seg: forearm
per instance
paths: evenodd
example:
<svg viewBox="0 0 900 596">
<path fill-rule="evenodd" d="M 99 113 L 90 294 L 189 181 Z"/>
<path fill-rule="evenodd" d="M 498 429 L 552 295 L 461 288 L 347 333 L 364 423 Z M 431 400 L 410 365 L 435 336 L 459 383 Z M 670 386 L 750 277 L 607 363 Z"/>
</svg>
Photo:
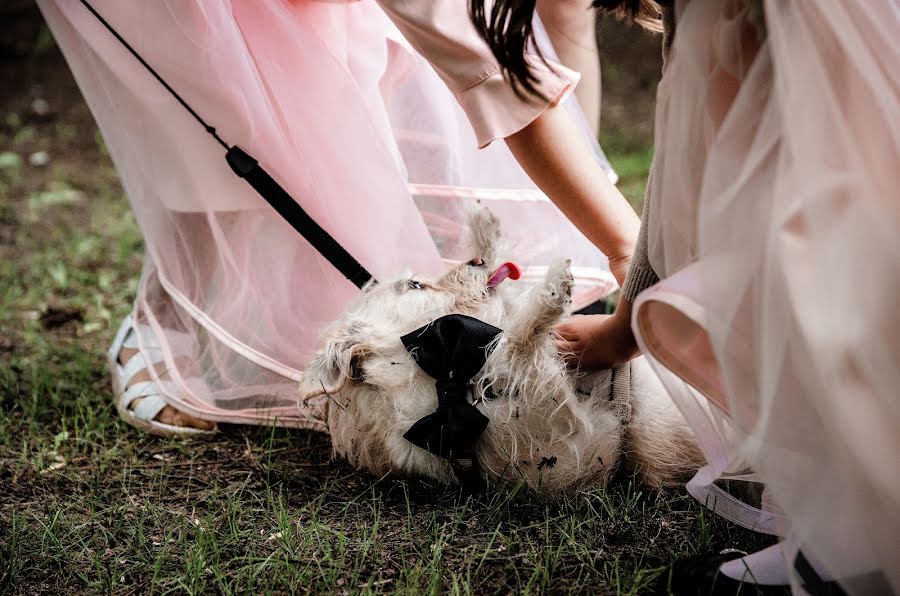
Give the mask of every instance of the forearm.
<svg viewBox="0 0 900 596">
<path fill-rule="evenodd" d="M 466 2 L 455 0 L 376 0 L 410 42 L 433 66 L 460 102 L 473 126 L 480 146 L 503 137 L 518 161 L 535 182 L 588 239 L 610 258 L 610 267 L 620 284 L 624 282 L 625 272 L 638 234 L 639 220 L 630 206 L 599 166 L 592 151 L 566 112 L 552 105 L 571 87 L 577 77 L 574 73 L 565 73 L 560 65 L 548 66 L 535 57 L 532 65 L 540 95 L 525 99 L 518 97 L 504 79 L 499 65 L 471 21 Z"/>
<path fill-rule="evenodd" d="M 640 220 L 621 193 L 608 179 L 605 171 L 599 167 L 591 150 L 565 111 L 559 108 L 551 108 L 522 130 L 506 138 L 506 142 L 515 157 L 535 183 L 588 239 L 613 261 L 621 262 L 631 257 L 639 232 Z M 614 272 L 620 284 L 624 282 L 625 271 L 615 267 Z"/>
</svg>

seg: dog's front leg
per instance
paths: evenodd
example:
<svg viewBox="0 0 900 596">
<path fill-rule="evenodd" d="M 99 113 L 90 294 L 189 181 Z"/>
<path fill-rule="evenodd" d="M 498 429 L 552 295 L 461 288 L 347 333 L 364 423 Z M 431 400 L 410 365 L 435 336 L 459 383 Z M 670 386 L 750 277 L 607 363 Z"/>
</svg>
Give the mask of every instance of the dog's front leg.
<svg viewBox="0 0 900 596">
<path fill-rule="evenodd" d="M 570 308 L 573 283 L 569 259 L 554 264 L 549 267 L 543 284 L 532 289 L 516 302 L 522 305 L 511 313 L 497 350 L 496 358 L 490 358 L 489 363 L 505 363 L 494 372 L 495 379 L 515 391 L 521 386 L 541 387 L 544 391 L 548 390 L 548 383 L 554 386 L 551 392 L 564 391 L 565 365 L 558 355 L 551 335 L 553 326 L 561 320 Z"/>
<path fill-rule="evenodd" d="M 510 346 L 516 346 L 529 353 L 536 345 L 549 344 L 549 337 L 553 326 L 561 320 L 571 307 L 571 298 L 574 281 L 570 269 L 570 260 L 564 260 L 551 265 L 548 269 L 543 285 L 535 288 L 523 297 L 524 304 L 511 315 L 505 334 Z"/>
<path fill-rule="evenodd" d="M 563 360 L 557 352 L 552 336 L 552 328 L 570 309 L 573 282 L 568 260 L 549 267 L 544 283 L 516 301 L 521 306 L 512 313 L 494 351 L 488 359 L 481 381 L 484 395 L 490 396 L 480 408 L 492 420 L 479 446 L 479 456 L 486 471 L 514 482 L 523 481 L 536 490 L 552 495 L 579 485 L 604 483 L 608 474 L 604 462 L 612 461 L 620 442 L 621 429 L 614 416 L 595 416 L 587 403 L 579 401 Z"/>
</svg>

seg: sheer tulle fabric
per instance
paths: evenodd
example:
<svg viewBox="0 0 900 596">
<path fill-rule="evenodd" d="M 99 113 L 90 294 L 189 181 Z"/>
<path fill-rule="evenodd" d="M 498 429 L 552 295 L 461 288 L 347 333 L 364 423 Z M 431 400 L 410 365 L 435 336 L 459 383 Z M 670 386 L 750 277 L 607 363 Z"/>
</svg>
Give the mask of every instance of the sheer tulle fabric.
<svg viewBox="0 0 900 596">
<path fill-rule="evenodd" d="M 373 1 L 342 3 L 233 0 L 119 2 L 95 0 L 91 3 L 223 137 L 254 155 L 294 198 L 376 276 L 394 275 L 406 267 L 432 274 L 465 255 L 462 240 L 466 206 L 478 198 L 501 216 L 512 243 L 510 256 L 528 267 L 525 273 L 533 279 L 553 258 L 572 256 L 578 272 L 580 304 L 602 297 L 615 287 L 605 259 L 534 187 L 501 143 L 477 153 L 475 136 L 454 98 L 424 61 L 414 53 Z M 166 355 L 166 372 L 158 375 L 168 403 L 208 420 L 249 423 L 275 420 L 280 424 L 324 429 L 320 410 L 298 412 L 294 390 L 322 327 L 336 318 L 357 289 L 344 279 L 225 164 L 223 150 L 76 0 L 39 1 L 42 10 L 101 129 L 146 242 L 147 258 L 135 305 L 140 346 L 160 345 Z M 565 104 L 579 118 L 574 101 Z"/>
<path fill-rule="evenodd" d="M 900 301 L 900 174 L 900 49 L 897 44 L 900 15 L 892 2 L 854 0 L 819 2 L 693 0 L 682 8 L 672 58 L 659 90 L 650 236 L 652 266 L 667 279 L 638 298 L 634 322 L 642 346 L 697 433 L 710 463 L 688 486 L 695 496 L 740 524 L 787 537 L 784 549 L 790 561 L 800 547 L 814 566 L 858 594 L 878 593 L 887 587 L 868 572 L 882 570 L 894 591 L 900 591 L 900 480 L 896 463 L 900 457 Z M 735 498 L 759 490 L 745 490 L 761 480 L 766 484 L 761 499 Z"/>
</svg>

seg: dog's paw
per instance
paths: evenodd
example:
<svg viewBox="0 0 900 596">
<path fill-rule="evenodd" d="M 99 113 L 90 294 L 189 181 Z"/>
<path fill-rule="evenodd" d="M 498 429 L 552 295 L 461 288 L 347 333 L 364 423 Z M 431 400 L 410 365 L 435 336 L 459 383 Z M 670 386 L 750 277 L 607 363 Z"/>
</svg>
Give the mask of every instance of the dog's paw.
<svg viewBox="0 0 900 596">
<path fill-rule="evenodd" d="M 545 337 L 549 340 L 550 335 L 545 335 L 553 326 L 561 320 L 570 308 L 573 280 L 569 267 L 570 262 L 566 259 L 549 267 L 543 285 L 532 288 L 517 304 L 505 333 L 512 343 L 519 342 L 530 347 L 535 337 Z"/>
<path fill-rule="evenodd" d="M 469 234 L 470 252 L 473 257 L 481 257 L 489 265 L 494 265 L 501 245 L 502 239 L 499 219 L 487 208 L 479 204 L 473 207 L 469 214 Z"/>
<path fill-rule="evenodd" d="M 571 298 L 574 284 L 574 278 L 571 272 L 571 259 L 566 259 L 552 264 L 548 269 L 545 279 L 545 288 L 552 298 L 561 303 L 566 305 L 571 302 Z"/>
<path fill-rule="evenodd" d="M 561 317 L 567 313 L 571 305 L 571 299 L 574 281 L 570 268 L 571 261 L 569 259 L 552 264 L 548 269 L 541 294 L 541 301 L 544 313 L 541 318 L 551 325 L 558 321 Z"/>
</svg>

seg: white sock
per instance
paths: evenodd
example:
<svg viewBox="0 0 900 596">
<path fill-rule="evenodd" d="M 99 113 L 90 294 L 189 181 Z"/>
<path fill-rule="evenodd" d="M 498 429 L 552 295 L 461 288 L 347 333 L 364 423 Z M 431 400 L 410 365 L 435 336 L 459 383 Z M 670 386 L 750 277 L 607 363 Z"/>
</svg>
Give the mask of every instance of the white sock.
<svg viewBox="0 0 900 596">
<path fill-rule="evenodd" d="M 739 581 L 764 585 L 787 585 L 789 581 L 787 560 L 779 543 L 750 555 L 724 563 L 720 566 L 719 571 L 726 576 Z"/>
</svg>

